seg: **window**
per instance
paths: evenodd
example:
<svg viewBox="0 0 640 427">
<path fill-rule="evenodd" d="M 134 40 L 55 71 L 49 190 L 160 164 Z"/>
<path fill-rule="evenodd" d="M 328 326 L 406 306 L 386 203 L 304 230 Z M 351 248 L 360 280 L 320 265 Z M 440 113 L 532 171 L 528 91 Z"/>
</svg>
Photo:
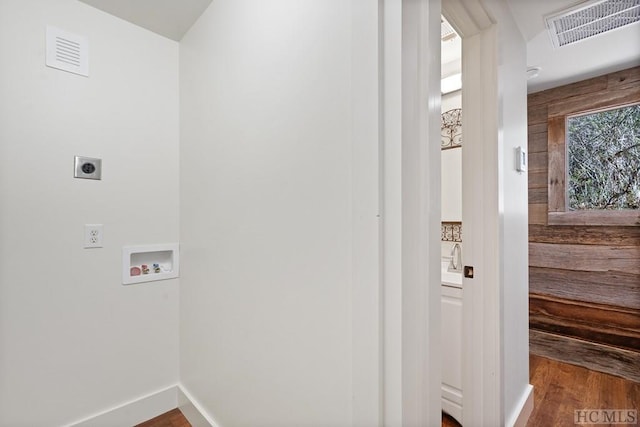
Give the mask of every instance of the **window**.
<svg viewBox="0 0 640 427">
<path fill-rule="evenodd" d="M 566 86 L 566 95 L 547 104 L 548 170 L 548 209 L 547 224 L 552 225 L 573 225 L 640 226 L 640 92 L 636 82 L 626 82 L 622 79 L 607 83 L 595 79 L 585 82 L 584 86 Z"/>
<path fill-rule="evenodd" d="M 567 117 L 566 149 L 567 154 L 568 210 L 615 210 L 640 208 L 640 104 Z"/>
</svg>

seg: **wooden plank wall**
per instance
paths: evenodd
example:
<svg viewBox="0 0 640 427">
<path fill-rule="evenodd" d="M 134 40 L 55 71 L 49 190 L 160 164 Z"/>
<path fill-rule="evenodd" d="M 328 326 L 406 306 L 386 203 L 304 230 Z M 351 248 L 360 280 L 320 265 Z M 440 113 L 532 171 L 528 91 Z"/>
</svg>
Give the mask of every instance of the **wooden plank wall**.
<svg viewBox="0 0 640 427">
<path fill-rule="evenodd" d="M 529 198 L 530 324 L 532 331 L 532 353 L 539 346 L 539 353 L 549 356 L 557 352 L 557 359 L 593 367 L 593 362 L 581 359 L 580 354 L 592 354 L 594 348 L 615 358 L 618 351 L 623 352 L 629 359 L 628 352 L 640 356 L 640 226 L 585 226 L 548 224 L 549 200 L 549 172 L 548 127 L 549 105 L 564 101 L 571 103 L 572 99 L 587 96 L 606 98 L 609 90 L 619 91 L 621 86 L 637 89 L 640 85 L 640 66 L 631 69 L 528 95 Z M 576 339 L 589 347 L 588 351 L 566 355 L 568 347 L 575 348 Z M 640 378 L 640 366 L 629 366 L 630 372 L 637 372 L 635 379 Z M 535 338 L 541 336 L 539 332 L 544 332 L 544 340 Z M 639 360 L 635 355 L 630 360 Z"/>
</svg>

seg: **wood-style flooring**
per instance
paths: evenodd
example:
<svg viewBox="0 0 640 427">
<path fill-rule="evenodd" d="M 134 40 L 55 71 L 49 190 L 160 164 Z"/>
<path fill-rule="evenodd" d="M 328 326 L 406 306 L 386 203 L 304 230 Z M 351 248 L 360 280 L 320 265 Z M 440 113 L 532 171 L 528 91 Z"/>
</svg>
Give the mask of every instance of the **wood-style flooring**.
<svg viewBox="0 0 640 427">
<path fill-rule="evenodd" d="M 534 355 L 530 355 L 530 382 L 534 387 L 534 409 L 530 417 L 527 427 L 555 427 L 574 426 L 574 411 L 582 409 L 636 409 L 640 414 L 640 383 L 627 380 L 622 378 Z M 169 412 L 139 425 L 136 427 L 190 427 L 189 423 L 177 408 Z M 448 416 L 444 416 L 442 427 L 459 427 L 458 423 Z"/>
<path fill-rule="evenodd" d="M 626 379 L 534 355 L 530 355 L 530 382 L 534 387 L 534 409 L 529 419 L 527 427 L 552 427 L 574 426 L 574 411 L 584 409 L 634 409 L 640 412 L 640 384 Z"/>
<path fill-rule="evenodd" d="M 443 413 L 442 416 L 442 427 L 461 427 L 461 426 L 454 418 L 447 414 Z"/>
<path fill-rule="evenodd" d="M 134 427 L 191 427 L 191 425 L 180 411 L 178 408 L 173 410 L 136 426 Z M 454 419 L 446 414 L 443 414 L 442 427 L 461 427 L 459 423 Z"/>
<path fill-rule="evenodd" d="M 152 419 L 137 425 L 136 427 L 191 427 L 191 425 L 179 409 L 176 408 Z"/>
</svg>

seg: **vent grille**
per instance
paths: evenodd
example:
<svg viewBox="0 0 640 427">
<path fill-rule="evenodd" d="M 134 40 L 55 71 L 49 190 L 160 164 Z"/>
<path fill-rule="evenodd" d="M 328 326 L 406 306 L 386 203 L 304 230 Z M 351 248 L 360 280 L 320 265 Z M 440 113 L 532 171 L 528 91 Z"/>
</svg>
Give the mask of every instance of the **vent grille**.
<svg viewBox="0 0 640 427">
<path fill-rule="evenodd" d="M 61 37 L 57 36 L 55 39 L 55 50 L 56 60 L 66 63 L 73 66 L 78 67 L 81 65 L 80 56 L 80 44 L 71 40 Z"/>
<path fill-rule="evenodd" d="M 85 76 L 88 76 L 88 43 L 87 38 L 66 32 L 54 27 L 49 26 L 47 30 L 46 65 L 50 67 Z"/>
<path fill-rule="evenodd" d="M 545 18 L 547 26 L 550 32 L 554 46 L 558 48 L 564 46 L 640 21 L 640 0 L 600 0 L 589 2 L 578 7 L 560 12 Z"/>
<path fill-rule="evenodd" d="M 443 18 L 441 18 L 441 41 L 444 42 L 455 39 L 457 36 L 457 34 L 451 25 Z"/>
</svg>

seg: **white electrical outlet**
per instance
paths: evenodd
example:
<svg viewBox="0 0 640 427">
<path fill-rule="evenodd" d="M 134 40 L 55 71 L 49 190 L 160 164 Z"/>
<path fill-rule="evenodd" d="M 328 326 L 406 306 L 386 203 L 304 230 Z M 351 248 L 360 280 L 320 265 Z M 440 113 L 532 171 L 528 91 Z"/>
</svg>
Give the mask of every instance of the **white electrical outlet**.
<svg viewBox="0 0 640 427">
<path fill-rule="evenodd" d="M 103 247 L 103 224 L 85 224 L 84 243 L 84 248 L 99 248 Z"/>
</svg>

